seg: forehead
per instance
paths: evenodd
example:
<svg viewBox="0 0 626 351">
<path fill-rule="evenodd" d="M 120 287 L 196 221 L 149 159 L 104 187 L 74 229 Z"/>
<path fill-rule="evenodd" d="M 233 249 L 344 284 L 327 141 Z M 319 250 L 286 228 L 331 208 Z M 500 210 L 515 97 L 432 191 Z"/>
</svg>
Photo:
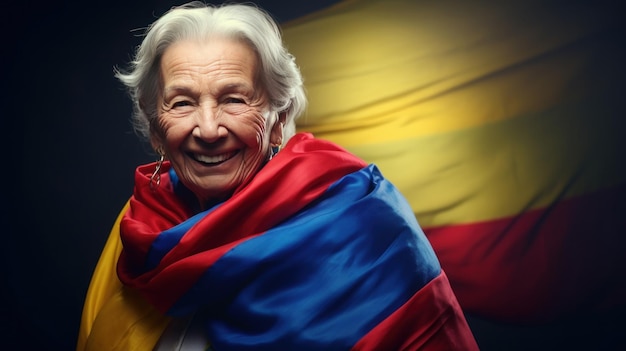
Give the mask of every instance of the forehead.
<svg viewBox="0 0 626 351">
<path fill-rule="evenodd" d="M 203 40 L 181 40 L 170 45 L 164 52 L 161 60 L 160 69 L 164 79 L 173 79 L 179 77 L 216 77 L 239 76 L 243 78 L 254 79 L 257 71 L 258 59 L 254 50 L 246 43 L 240 40 L 218 37 L 214 37 Z"/>
</svg>

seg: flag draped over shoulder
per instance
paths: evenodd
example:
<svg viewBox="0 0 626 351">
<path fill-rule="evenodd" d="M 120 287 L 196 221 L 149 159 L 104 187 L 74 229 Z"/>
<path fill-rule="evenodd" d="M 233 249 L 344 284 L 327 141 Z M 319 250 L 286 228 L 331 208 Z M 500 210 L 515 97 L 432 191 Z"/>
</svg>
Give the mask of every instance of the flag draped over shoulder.
<svg viewBox="0 0 626 351">
<path fill-rule="evenodd" d="M 302 70 L 310 102 L 308 112 L 298 123 L 298 129 L 338 143 L 366 161 L 376 164 L 406 197 L 433 246 L 465 311 L 510 322 L 551 320 L 580 312 L 596 313 L 626 306 L 626 237 L 623 227 L 626 169 L 622 154 L 626 151 L 626 112 L 623 95 L 626 32 L 617 11 L 607 1 L 475 1 L 351 0 L 286 24 L 283 37 Z"/>
<path fill-rule="evenodd" d="M 297 134 L 248 184 L 223 203 L 197 214 L 189 210 L 184 199 L 189 195 L 171 170 L 162 176 L 161 184 L 156 191 L 150 191 L 149 180 L 154 165 L 138 168 L 135 193 L 120 226 L 123 247 L 118 266 L 120 280 L 141 295 L 159 310 L 173 316 L 185 316 L 200 310 L 206 318 L 205 329 L 215 350 L 332 350 L 417 349 L 425 346 L 464 350 L 476 349 L 476 345 L 455 297 L 432 249 L 418 225 L 408 204 L 392 184 L 385 179 L 374 165 L 368 165 L 333 144 L 314 139 L 309 134 Z"/>
</svg>

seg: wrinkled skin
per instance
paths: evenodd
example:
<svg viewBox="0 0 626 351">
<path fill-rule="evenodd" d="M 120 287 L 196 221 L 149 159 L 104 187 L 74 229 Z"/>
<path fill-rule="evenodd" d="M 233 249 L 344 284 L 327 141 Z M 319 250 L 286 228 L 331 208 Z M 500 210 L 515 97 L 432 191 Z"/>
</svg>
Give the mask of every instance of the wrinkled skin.
<svg viewBox="0 0 626 351">
<path fill-rule="evenodd" d="M 239 41 L 221 38 L 212 38 L 205 41 L 181 41 L 173 44 L 164 52 L 161 62 L 161 96 L 159 100 L 158 130 L 153 132 L 152 144 L 163 149 L 180 179 L 197 197 L 202 208 L 230 196 L 234 190 L 251 179 L 267 161 L 270 153 L 270 145 L 279 145 L 282 141 L 282 124 L 276 112 L 271 112 L 265 93 L 257 81 L 258 67 L 257 56 L 251 48 Z"/>
</svg>

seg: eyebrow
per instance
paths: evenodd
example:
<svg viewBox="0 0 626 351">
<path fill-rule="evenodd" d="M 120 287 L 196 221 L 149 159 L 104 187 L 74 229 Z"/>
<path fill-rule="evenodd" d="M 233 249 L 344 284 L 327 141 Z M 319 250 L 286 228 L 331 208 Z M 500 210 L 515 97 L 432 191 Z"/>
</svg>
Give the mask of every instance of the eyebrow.
<svg viewBox="0 0 626 351">
<path fill-rule="evenodd" d="M 194 94 L 194 91 L 188 87 L 179 85 L 175 85 L 173 86 L 165 87 L 164 91 L 163 92 L 163 96 L 166 97 L 173 93 L 183 93 L 189 95 Z"/>
<path fill-rule="evenodd" d="M 232 83 L 228 84 L 221 88 L 225 91 L 242 90 L 249 91 L 253 91 L 252 87 L 248 84 L 247 83 L 235 82 L 237 83 Z"/>
<path fill-rule="evenodd" d="M 237 82 L 233 83 L 230 83 L 220 88 L 221 92 L 230 92 L 239 90 L 243 90 L 246 92 L 250 92 L 255 90 L 248 84 L 243 82 Z M 182 93 L 190 95 L 196 95 L 195 89 L 193 89 L 183 85 L 172 85 L 174 86 L 165 87 L 164 92 L 164 96 L 167 96 L 172 93 Z"/>
</svg>

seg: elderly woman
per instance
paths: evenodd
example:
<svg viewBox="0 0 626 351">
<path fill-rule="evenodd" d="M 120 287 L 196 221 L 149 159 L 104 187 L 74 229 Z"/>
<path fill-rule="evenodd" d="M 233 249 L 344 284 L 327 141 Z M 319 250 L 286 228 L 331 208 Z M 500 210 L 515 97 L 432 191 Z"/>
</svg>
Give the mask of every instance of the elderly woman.
<svg viewBox="0 0 626 351">
<path fill-rule="evenodd" d="M 129 89 L 136 107 L 134 119 L 137 130 L 149 139 L 159 158 L 157 162 L 136 168 L 134 193 L 114 226 L 92 278 L 84 308 L 77 350 L 407 350 L 420 349 L 471 350 L 477 347 L 455 297 L 433 251 L 417 223 L 406 201 L 373 165 L 369 165 L 335 145 L 295 131 L 295 120 L 306 106 L 301 76 L 292 56 L 284 49 L 277 25 L 260 9 L 246 5 L 210 6 L 194 2 L 171 10 L 150 26 L 129 70 L 116 75 Z"/>
</svg>

